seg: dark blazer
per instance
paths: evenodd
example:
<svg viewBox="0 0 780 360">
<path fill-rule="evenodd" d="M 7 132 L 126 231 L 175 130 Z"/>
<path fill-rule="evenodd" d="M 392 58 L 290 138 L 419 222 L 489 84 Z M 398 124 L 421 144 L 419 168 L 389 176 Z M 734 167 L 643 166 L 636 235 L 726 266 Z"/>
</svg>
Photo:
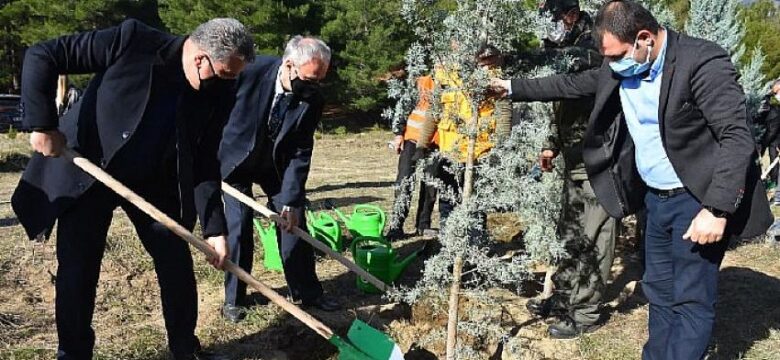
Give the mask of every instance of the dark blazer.
<svg viewBox="0 0 780 360">
<path fill-rule="evenodd" d="M 238 78 L 236 102 L 224 131 L 219 151 L 219 159 L 221 163 L 221 173 L 224 180 L 232 176 L 233 171 L 243 163 L 255 148 L 259 124 L 267 121 L 274 94 L 276 77 L 282 63 L 280 57 L 256 57 L 254 63 L 248 65 Z M 279 203 L 295 207 L 303 207 L 305 196 L 305 186 L 310 168 L 314 142 L 314 133 L 321 119 L 323 104 L 323 98 L 319 95 L 305 101 L 295 98 L 291 101 L 280 131 L 273 144 L 273 157 L 275 173 L 267 176 L 275 176 L 282 185 L 278 198 Z"/>
<path fill-rule="evenodd" d="M 23 121 L 27 127 L 34 129 L 58 129 L 66 135 L 69 146 L 103 168 L 107 167 L 116 153 L 131 139 L 144 114 L 149 97 L 154 67 L 182 62 L 178 52 L 185 39 L 160 32 L 134 20 L 128 20 L 116 27 L 68 36 L 36 44 L 27 50 L 23 67 L 22 84 Z M 227 91 L 217 96 L 204 97 L 198 104 L 198 111 L 189 111 L 185 130 L 188 144 L 177 143 L 177 147 L 188 150 L 194 162 L 191 173 L 178 174 L 180 192 L 194 192 L 195 201 L 181 204 L 185 217 L 183 226 L 194 226 L 196 208 L 206 236 L 226 233 L 220 189 L 219 163 L 216 156 L 221 130 L 232 106 L 233 92 Z M 96 181 L 64 158 L 47 158 L 34 153 L 12 198 L 12 204 L 21 223 L 31 238 L 51 229 L 56 218 L 72 204 Z M 59 121 L 53 99 L 57 74 L 74 74 L 96 73 L 79 102 Z M 188 109 L 190 104 L 181 104 L 178 108 Z M 182 184 L 191 184 L 189 189 L 182 188 Z M 192 195 L 179 197 L 192 199 Z"/>
<path fill-rule="evenodd" d="M 730 213 L 727 232 L 740 237 L 750 237 L 762 234 L 772 222 L 765 191 L 760 179 L 756 147 L 748 125 L 744 94 L 737 80 L 737 74 L 727 53 L 714 43 L 668 31 L 668 44 L 663 73 L 659 110 L 662 141 L 670 161 L 683 184 L 703 206 L 710 206 Z M 623 116 L 619 92 L 620 79 L 613 74 L 606 61 L 600 68 L 575 74 L 536 79 L 517 79 L 512 81 L 512 99 L 520 101 L 548 101 L 595 96 L 595 106 L 591 114 L 584 142 L 583 156 L 589 178 L 600 202 L 613 217 L 621 218 L 642 208 L 646 186 L 637 172 L 634 155 L 634 146 Z"/>
</svg>

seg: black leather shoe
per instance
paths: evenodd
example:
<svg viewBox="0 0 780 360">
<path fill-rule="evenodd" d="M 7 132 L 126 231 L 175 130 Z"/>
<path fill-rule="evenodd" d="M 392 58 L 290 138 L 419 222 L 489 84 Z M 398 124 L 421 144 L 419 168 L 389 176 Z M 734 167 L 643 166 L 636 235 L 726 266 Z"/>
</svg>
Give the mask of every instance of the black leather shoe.
<svg viewBox="0 0 780 360">
<path fill-rule="evenodd" d="M 598 323 L 590 325 L 579 324 L 569 317 L 565 316 L 559 322 L 552 324 L 548 327 L 548 335 L 554 339 L 573 339 L 578 337 L 583 334 L 590 333 L 600 328 L 603 324 Z"/>
<path fill-rule="evenodd" d="M 234 323 L 238 323 L 242 321 L 246 316 L 246 309 L 243 307 L 233 305 L 225 304 L 222 309 L 222 316 L 228 321 Z"/>
<path fill-rule="evenodd" d="M 269 304 L 270 300 L 266 297 L 260 293 L 256 292 L 251 294 L 246 295 L 239 303 L 241 307 L 251 308 L 257 306 L 264 306 Z"/>
<path fill-rule="evenodd" d="M 318 309 L 329 312 L 339 310 L 341 309 L 341 305 L 334 299 L 325 295 L 322 295 L 314 300 L 306 301 L 301 302 L 304 306 L 317 308 Z"/>
<path fill-rule="evenodd" d="M 406 235 L 402 229 L 393 228 L 388 231 L 385 236 L 386 239 L 391 241 L 405 239 Z"/>
<path fill-rule="evenodd" d="M 555 306 L 556 305 L 556 301 L 554 297 L 544 299 L 536 298 L 529 299 L 526 305 L 527 310 L 534 316 L 542 318 L 546 318 L 555 315 L 561 315 L 566 314 L 564 310 Z"/>
</svg>

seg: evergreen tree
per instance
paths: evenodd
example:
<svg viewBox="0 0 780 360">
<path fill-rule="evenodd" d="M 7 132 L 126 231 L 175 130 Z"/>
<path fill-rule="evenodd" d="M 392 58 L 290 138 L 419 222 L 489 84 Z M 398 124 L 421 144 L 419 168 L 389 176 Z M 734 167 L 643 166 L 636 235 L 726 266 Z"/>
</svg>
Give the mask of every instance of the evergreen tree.
<svg viewBox="0 0 780 360">
<path fill-rule="evenodd" d="M 330 0 L 325 3 L 324 16 L 326 20 L 320 35 L 334 50 L 335 56 L 332 62 L 338 76 L 340 91 L 339 102 L 358 110 L 366 111 L 374 109 L 386 99 L 387 95 L 383 81 L 389 77 L 389 71 L 402 67 L 404 55 L 403 50 L 409 46 L 411 34 L 408 30 L 408 26 L 399 16 L 391 16 L 400 12 L 400 0 L 379 1 L 363 0 Z"/>
<path fill-rule="evenodd" d="M 742 13 L 741 19 L 744 23 L 745 29 L 745 35 L 743 42 L 748 49 L 742 61 L 748 61 L 749 58 L 753 56 L 753 50 L 760 46 L 766 57 L 761 69 L 763 74 L 769 79 L 775 79 L 780 78 L 780 5 L 770 0 L 760 0 L 746 6 Z"/>
<path fill-rule="evenodd" d="M 635 0 L 639 3 L 646 7 L 656 18 L 660 24 L 667 27 L 674 28 L 677 26 L 677 20 L 675 16 L 675 12 L 669 7 L 666 0 Z M 581 7 L 593 15 L 596 13 L 599 8 L 604 2 L 604 0 L 581 0 Z"/>
<path fill-rule="evenodd" d="M 691 5 L 688 20 L 685 26 L 685 32 L 691 36 L 708 40 L 716 43 L 728 51 L 732 56 L 732 62 L 739 68 L 740 60 L 745 51 L 745 46 L 741 43 L 745 33 L 744 29 L 738 18 L 738 14 L 741 0 L 691 0 Z"/>
<path fill-rule="evenodd" d="M 424 164 L 418 165 L 418 178 L 438 188 L 444 197 L 461 200 L 439 233 L 442 251 L 426 261 L 422 277 L 413 288 L 400 289 L 392 293 L 391 297 L 410 303 L 432 298 L 441 303 L 446 301 L 446 295 L 441 290 L 454 283 L 452 271 L 460 259 L 469 276 L 454 280 L 463 281 L 459 296 L 496 305 L 487 290 L 497 286 L 514 286 L 530 275 L 529 266 L 536 262 L 550 263 L 566 255 L 557 237 L 555 224 L 560 212 L 560 181 L 555 175 L 543 176 L 540 182 L 529 176 L 538 158 L 538 154 L 549 134 L 548 127 L 552 112 L 549 103 L 516 104 L 515 112 L 520 118 L 510 137 L 504 140 L 476 165 L 456 165 L 447 171 L 466 171 L 464 191 L 446 187 L 439 181 L 423 173 Z M 508 52 L 514 49 L 514 44 L 525 41 L 528 34 L 518 33 L 519 28 L 541 35 L 549 26 L 549 19 L 538 16 L 537 8 L 524 6 L 516 0 L 457 0 L 448 4 L 430 0 L 404 0 L 401 7 L 403 18 L 413 26 L 415 41 L 407 52 L 406 60 L 408 79 L 390 82 L 389 95 L 398 102 L 384 113 L 387 118 L 397 120 L 406 116 L 415 102 L 414 80 L 418 76 L 432 72 L 434 63 L 440 71 L 457 74 L 462 83 L 446 91 L 462 91 L 469 100 L 472 109 L 478 108 L 491 75 L 475 65 L 474 56 L 478 47 L 486 42 Z M 494 254 L 494 241 L 480 214 L 498 212 L 514 212 L 525 227 L 523 238 L 524 252 L 512 254 Z M 509 331 L 496 324 L 460 320 L 457 324 L 458 331 L 485 339 L 501 339 Z M 454 119 L 457 123 L 458 131 L 472 140 L 476 134 L 475 122 Z M 552 66 L 503 75 L 533 77 L 554 73 Z M 432 112 L 434 117 L 441 117 L 440 90 L 435 90 L 432 96 Z M 460 345 L 456 350 L 459 359 L 481 358 L 471 349 Z M 443 330 L 436 330 L 420 341 L 441 341 L 445 335 Z M 469 170 L 480 174 L 473 183 L 469 183 Z M 565 59 L 556 64 L 555 68 L 565 69 Z M 437 153 L 432 157 L 452 155 Z"/>
<path fill-rule="evenodd" d="M 732 55 L 732 61 L 740 72 L 740 82 L 746 95 L 746 102 L 749 119 L 755 118 L 761 98 L 765 93 L 764 84 L 765 78 L 761 70 L 764 60 L 763 52 L 758 47 L 754 50 L 748 63 L 743 65 L 741 61 L 745 51 L 745 45 L 742 43 L 746 30 L 739 18 L 741 0 L 692 0 L 688 21 L 685 30 L 689 35 L 714 42 L 726 49 Z M 759 136 L 762 131 L 754 128 L 754 135 Z"/>
<path fill-rule="evenodd" d="M 68 34 L 113 26 L 130 17 L 137 18 L 152 26 L 160 27 L 161 23 L 156 8 L 157 0 L 66 0 L 60 1 L 38 0 L 7 0 L 0 3 L 0 22 L 3 32 L 0 36 L 0 58 L 8 60 L 0 68 L 0 84 L 17 82 L 21 66 L 21 56 L 25 47 L 41 41 Z M 83 85 L 85 77 L 75 79 L 78 84 Z"/>
<path fill-rule="evenodd" d="M 309 1 L 297 0 L 293 1 L 263 0 L 235 0 L 231 1 L 213 0 L 160 0 L 160 15 L 164 23 L 173 34 L 188 34 L 198 25 L 212 18 L 221 17 L 232 17 L 243 23 L 254 36 L 257 49 L 261 54 L 272 55 L 281 55 L 286 41 L 294 34 L 318 33 L 321 25 L 320 18 Z"/>
</svg>

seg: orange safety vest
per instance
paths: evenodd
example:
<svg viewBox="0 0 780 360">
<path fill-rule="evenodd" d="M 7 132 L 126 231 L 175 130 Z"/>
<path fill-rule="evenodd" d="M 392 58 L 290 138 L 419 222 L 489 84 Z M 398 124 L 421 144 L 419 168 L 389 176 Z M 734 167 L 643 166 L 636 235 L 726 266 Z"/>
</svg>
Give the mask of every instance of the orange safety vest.
<svg viewBox="0 0 780 360">
<path fill-rule="evenodd" d="M 417 79 L 417 87 L 419 95 L 419 99 L 414 110 L 410 114 L 407 120 L 404 135 L 404 140 L 409 140 L 420 143 L 421 133 L 427 117 L 427 112 L 430 107 L 430 97 L 433 91 L 434 83 L 432 76 L 423 76 Z M 437 137 L 434 134 L 434 144 Z"/>
</svg>

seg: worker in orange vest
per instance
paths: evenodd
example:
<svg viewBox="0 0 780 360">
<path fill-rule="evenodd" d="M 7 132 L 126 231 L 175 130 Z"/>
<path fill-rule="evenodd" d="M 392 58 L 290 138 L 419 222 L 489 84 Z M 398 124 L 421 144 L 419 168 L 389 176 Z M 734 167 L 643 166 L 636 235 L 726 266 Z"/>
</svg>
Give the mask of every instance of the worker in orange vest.
<svg viewBox="0 0 780 360">
<path fill-rule="evenodd" d="M 385 237 L 392 240 L 406 237 L 403 227 L 409 211 L 413 191 L 416 180 L 414 175 L 419 156 L 415 156 L 418 143 L 422 141 L 422 130 L 426 122 L 432 121 L 428 111 L 430 107 L 430 98 L 434 88 L 434 81 L 432 76 L 422 76 L 417 79 L 417 86 L 419 99 L 415 108 L 404 122 L 394 124 L 393 131 L 396 136 L 392 144 L 399 157 L 397 178 L 395 188 L 395 202 L 390 228 Z M 418 202 L 418 208 L 415 222 L 416 228 L 416 235 L 421 235 L 425 238 L 433 238 L 437 236 L 437 232 L 431 228 L 431 216 L 438 192 L 434 187 L 421 184 Z M 426 143 L 437 143 L 435 132 L 426 139 Z"/>
</svg>

